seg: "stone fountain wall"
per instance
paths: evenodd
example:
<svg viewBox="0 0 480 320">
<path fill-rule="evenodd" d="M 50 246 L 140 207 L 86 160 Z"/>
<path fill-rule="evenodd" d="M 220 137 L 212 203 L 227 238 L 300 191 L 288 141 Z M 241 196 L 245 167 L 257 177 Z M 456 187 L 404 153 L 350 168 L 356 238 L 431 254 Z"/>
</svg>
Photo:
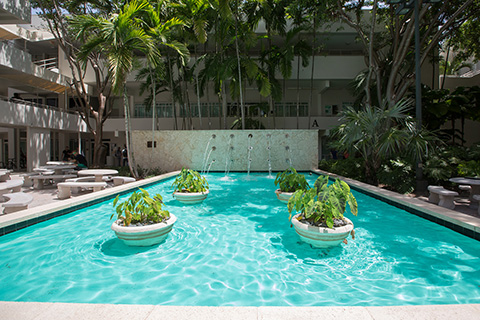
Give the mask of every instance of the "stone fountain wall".
<svg viewBox="0 0 480 320">
<path fill-rule="evenodd" d="M 296 169 L 302 171 L 316 168 L 318 164 L 318 131 L 314 130 L 203 130 L 199 131 L 154 131 L 154 147 L 152 155 L 152 131 L 132 131 L 132 145 L 136 163 L 143 168 L 158 168 L 168 172 L 186 167 L 200 171 L 245 171 L 269 171 L 269 164 L 272 171 L 283 171 L 291 165 Z"/>
</svg>

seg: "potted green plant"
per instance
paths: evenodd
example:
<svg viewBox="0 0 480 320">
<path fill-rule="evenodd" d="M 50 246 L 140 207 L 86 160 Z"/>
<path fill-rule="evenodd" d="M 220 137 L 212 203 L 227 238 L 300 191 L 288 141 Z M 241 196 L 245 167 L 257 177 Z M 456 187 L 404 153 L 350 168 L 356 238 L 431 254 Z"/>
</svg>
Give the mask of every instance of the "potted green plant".
<svg viewBox="0 0 480 320">
<path fill-rule="evenodd" d="M 181 173 L 177 176 L 172 185 L 174 189 L 173 195 L 175 199 L 185 204 L 195 204 L 200 203 L 206 199 L 209 193 L 209 186 L 207 180 L 196 171 L 190 169 L 182 168 Z"/>
<path fill-rule="evenodd" d="M 275 186 L 279 185 L 279 189 L 275 190 L 278 199 L 286 204 L 295 191 L 300 190 L 306 190 L 310 188 L 310 187 L 304 175 L 300 174 L 292 167 L 291 167 L 286 170 L 282 172 L 277 173 L 274 183 L 275 183 Z"/>
<path fill-rule="evenodd" d="M 163 201 L 161 195 L 157 194 L 152 198 L 146 190 L 139 188 L 139 192 L 135 191 L 126 201 L 119 203 L 119 194 L 114 200 L 113 205 L 116 209 L 116 221 L 113 222 L 111 228 L 115 233 L 119 239 L 129 246 L 151 246 L 162 242 L 167 236 L 176 221 L 176 217 L 168 211 L 163 208 Z M 115 213 L 111 215 L 111 220 L 115 215 Z"/>
<path fill-rule="evenodd" d="M 352 215 L 357 215 L 358 211 L 358 207 L 357 202 L 350 189 L 347 183 L 338 179 L 333 183 L 329 185 L 327 176 L 320 176 L 316 181 L 313 188 L 306 190 L 297 190 L 288 202 L 288 210 L 290 215 L 294 209 L 298 214 L 289 217 L 297 233 L 302 240 L 316 247 L 324 248 L 334 246 L 339 244 L 347 238 L 350 233 L 354 239 L 354 225 L 350 219 L 343 217 L 348 203 Z"/>
</svg>

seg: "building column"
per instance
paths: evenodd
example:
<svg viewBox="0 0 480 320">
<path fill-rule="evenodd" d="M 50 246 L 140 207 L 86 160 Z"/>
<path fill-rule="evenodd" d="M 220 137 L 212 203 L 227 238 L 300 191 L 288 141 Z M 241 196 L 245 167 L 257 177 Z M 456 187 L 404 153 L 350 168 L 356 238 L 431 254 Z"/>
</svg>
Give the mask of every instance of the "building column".
<svg viewBox="0 0 480 320">
<path fill-rule="evenodd" d="M 27 130 L 27 153 L 29 160 L 27 164 L 27 171 L 30 172 L 35 168 L 45 164 L 50 159 L 50 155 L 51 133 L 49 129 L 35 128 L 28 127 Z"/>
<path fill-rule="evenodd" d="M 8 160 L 11 159 L 15 158 L 15 152 L 16 148 L 15 141 L 16 143 L 15 134 L 15 129 L 13 128 L 9 128 L 7 129 L 8 139 L 8 148 L 7 163 L 8 165 Z"/>
</svg>

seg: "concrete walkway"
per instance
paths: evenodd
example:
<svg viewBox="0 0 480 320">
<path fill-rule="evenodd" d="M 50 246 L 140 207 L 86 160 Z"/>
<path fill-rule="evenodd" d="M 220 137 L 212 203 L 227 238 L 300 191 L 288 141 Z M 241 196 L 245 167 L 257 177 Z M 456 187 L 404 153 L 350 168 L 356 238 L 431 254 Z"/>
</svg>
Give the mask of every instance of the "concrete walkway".
<svg viewBox="0 0 480 320">
<path fill-rule="evenodd" d="M 411 320 L 420 319 L 471 320 L 480 319 L 480 305 L 443 305 L 421 306 L 373 307 L 192 307 L 170 306 L 134 305 L 77 304 L 59 303 L 11 302 L 0 302 L 0 318 L 7 320 L 39 320 L 43 319 L 50 320 L 58 319 L 67 320 L 99 319 L 106 320 L 153 320 L 157 319 L 168 320 L 208 320 L 212 319 L 231 320 L 297 320 L 330 319 L 341 320 L 345 319 L 366 320 L 387 320 L 406 319 Z"/>
</svg>

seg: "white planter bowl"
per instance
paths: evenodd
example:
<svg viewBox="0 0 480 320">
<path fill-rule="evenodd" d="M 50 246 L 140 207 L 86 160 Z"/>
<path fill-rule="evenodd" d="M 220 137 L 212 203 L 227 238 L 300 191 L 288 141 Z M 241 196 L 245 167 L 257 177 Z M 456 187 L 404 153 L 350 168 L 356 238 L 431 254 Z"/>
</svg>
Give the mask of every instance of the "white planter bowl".
<svg viewBox="0 0 480 320">
<path fill-rule="evenodd" d="M 287 192 L 283 192 L 279 190 L 281 189 L 277 189 L 276 191 L 275 189 L 275 193 L 277 197 L 281 202 L 288 203 L 289 200 L 294 193 Z"/>
<path fill-rule="evenodd" d="M 116 220 L 112 225 L 111 228 L 115 233 L 118 238 L 123 241 L 126 245 L 131 246 L 151 246 L 159 243 L 163 241 L 168 235 L 177 219 L 173 214 L 170 214 L 170 218 L 165 222 L 144 226 L 119 226 Z"/>
<path fill-rule="evenodd" d="M 296 232 L 300 236 L 301 240 L 312 245 L 312 246 L 320 248 L 327 248 L 339 245 L 345 239 L 346 239 L 353 229 L 354 227 L 352 221 L 344 217 L 348 224 L 345 226 L 333 228 L 329 228 L 319 227 L 308 225 L 297 220 L 298 215 L 297 213 L 291 220 Z"/>
<path fill-rule="evenodd" d="M 174 192 L 173 195 L 174 198 L 182 203 L 187 204 L 197 204 L 203 202 L 207 197 L 209 193 L 209 189 L 208 191 L 197 193 L 192 193 Z"/>
</svg>

